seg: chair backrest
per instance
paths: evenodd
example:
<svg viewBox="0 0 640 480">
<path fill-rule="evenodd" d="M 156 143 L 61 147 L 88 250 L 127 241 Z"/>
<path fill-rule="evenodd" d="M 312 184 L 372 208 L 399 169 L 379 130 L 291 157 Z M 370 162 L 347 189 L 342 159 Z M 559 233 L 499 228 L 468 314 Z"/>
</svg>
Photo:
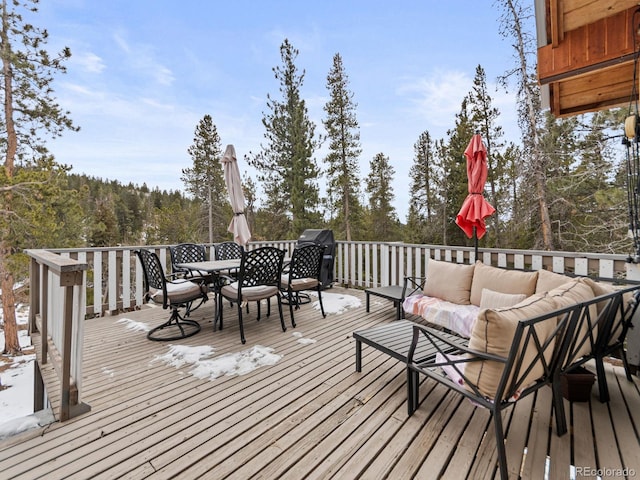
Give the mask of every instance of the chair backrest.
<svg viewBox="0 0 640 480">
<path fill-rule="evenodd" d="M 214 246 L 215 258 L 217 260 L 224 260 L 237 259 L 241 258 L 244 251 L 244 248 L 240 245 L 234 242 L 223 242 Z"/>
<path fill-rule="evenodd" d="M 548 381 L 549 377 L 572 370 L 590 357 L 591 350 L 597 347 L 597 342 L 599 337 L 598 330 L 604 320 L 602 311 L 598 316 L 596 307 L 599 303 L 608 302 L 603 312 L 611 309 L 616 310 L 622 299 L 622 292 L 608 294 L 559 309 L 552 313 L 556 315 L 554 332 L 545 339 L 533 338 L 535 334 L 532 329 L 542 322 L 553 320 L 548 314 L 526 321 L 520 322 L 519 328 L 513 343 L 516 344 L 518 338 L 528 343 L 530 348 L 535 351 L 535 361 L 545 364 L 543 381 Z M 504 387 L 508 395 L 513 395 L 517 389 L 526 390 L 526 382 L 519 380 L 527 374 L 528 362 L 522 362 L 517 347 L 513 347 L 508 363 L 512 372 L 512 381 L 510 385 L 504 377 Z M 553 355 L 546 361 L 542 359 L 543 351 L 553 346 Z M 552 338 L 556 344 L 549 343 Z"/>
<path fill-rule="evenodd" d="M 640 286 L 636 285 L 596 297 L 589 304 L 597 307 L 598 312 L 597 316 L 592 316 L 583 315 L 579 320 L 575 335 L 567 354 L 567 367 L 572 368 L 581 365 L 592 358 L 604 355 L 611 349 L 623 344 L 635 312 L 638 307 L 638 302 L 640 295 Z"/>
<path fill-rule="evenodd" d="M 172 266 L 172 271 L 183 271 L 183 269 L 177 268 L 175 264 L 206 261 L 206 250 L 204 246 L 191 243 L 182 243 L 180 244 L 169 247 Z"/>
<path fill-rule="evenodd" d="M 635 285 L 621 290 L 617 298 L 617 302 L 611 301 L 607 304 L 607 308 L 602 312 L 607 322 L 601 321 L 599 327 L 599 335 L 597 348 L 604 351 L 615 344 L 624 345 L 628 331 L 632 326 L 632 321 L 636 311 L 640 303 L 640 286 Z"/>
<path fill-rule="evenodd" d="M 156 253 L 145 249 L 141 249 L 135 251 L 142 265 L 144 274 L 145 295 L 149 296 L 149 289 L 162 290 L 164 302 L 166 303 L 167 295 L 166 279 L 162 265 Z"/>
<path fill-rule="evenodd" d="M 285 251 L 274 247 L 264 247 L 243 252 L 238 277 L 238 288 L 264 285 L 275 286 L 280 286 L 283 262 Z"/>
<path fill-rule="evenodd" d="M 292 255 L 291 260 L 288 267 L 290 280 L 305 278 L 313 278 L 319 280 L 322 266 L 323 255 L 325 248 L 324 246 L 311 243 L 306 243 L 295 248 Z"/>
<path fill-rule="evenodd" d="M 553 381 L 555 372 L 566 359 L 569 339 L 574 333 L 579 316 L 589 309 L 578 304 L 535 317 L 535 318 L 518 322 L 510 351 L 495 394 L 492 398 L 507 402 Z"/>
</svg>

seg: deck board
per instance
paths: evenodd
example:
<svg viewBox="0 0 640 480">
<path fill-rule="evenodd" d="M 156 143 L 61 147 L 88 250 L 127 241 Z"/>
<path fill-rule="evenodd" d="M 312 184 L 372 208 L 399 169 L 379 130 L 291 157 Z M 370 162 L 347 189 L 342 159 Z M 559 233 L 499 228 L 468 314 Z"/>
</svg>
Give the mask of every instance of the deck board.
<svg viewBox="0 0 640 480">
<path fill-rule="evenodd" d="M 396 309 L 388 302 L 366 314 L 363 291 L 332 288 L 326 293 L 355 295 L 361 298 L 362 306 L 324 318 L 308 303 L 295 313 L 297 328 L 291 328 L 288 309 L 283 309 L 288 331 L 282 332 L 276 309 L 257 322 L 254 305 L 245 317 L 246 346 L 241 345 L 236 310 L 225 303 L 224 330 L 212 331 L 213 302 L 206 303 L 191 315 L 203 325 L 201 333 L 173 344 L 214 346 L 216 355 L 241 351 L 257 344 L 270 347 L 283 356 L 277 364 L 240 376 L 200 379 L 190 374 L 188 365 L 177 368 L 157 359 L 168 351 L 168 343 L 147 341 L 144 332 L 127 329 L 126 319 L 157 325 L 169 314 L 158 307 L 86 321 L 82 400 L 91 406 L 90 413 L 0 442 L 0 468 L 4 478 L 27 479 L 197 478 L 270 479 L 494 478 L 496 471 L 495 431 L 489 413 L 430 380 L 421 377 L 420 406 L 411 418 L 407 416 L 405 365 L 363 344 L 362 372 L 356 373 L 354 332 L 394 321 Z M 570 463 L 589 468 L 630 468 L 640 471 L 640 380 L 626 381 L 622 367 L 607 365 L 611 402 L 600 405 L 595 385 L 589 403 L 564 403 L 569 414 L 569 433 L 557 438 L 552 414 L 550 389 L 543 389 L 503 413 L 510 471 L 516 479 L 523 459 L 522 478 L 540 478 L 548 465 L 551 478 L 569 478 Z M 317 341 L 309 345 L 298 344 L 294 331 Z"/>
</svg>

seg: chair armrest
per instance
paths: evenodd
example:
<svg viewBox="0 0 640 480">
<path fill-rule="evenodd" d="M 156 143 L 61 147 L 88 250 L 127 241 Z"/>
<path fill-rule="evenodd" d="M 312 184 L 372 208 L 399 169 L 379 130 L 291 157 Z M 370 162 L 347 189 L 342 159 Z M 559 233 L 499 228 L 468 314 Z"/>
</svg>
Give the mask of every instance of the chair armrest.
<svg viewBox="0 0 640 480">
<path fill-rule="evenodd" d="M 422 338 L 429 342 L 434 348 L 436 352 L 445 355 L 455 355 L 468 354 L 469 357 L 458 363 L 481 360 L 489 360 L 504 363 L 508 360 L 504 357 L 485 352 L 476 351 L 468 347 L 468 339 L 459 336 L 454 334 L 442 332 L 433 328 L 415 324 L 413 327 L 413 337 L 412 342 L 407 359 L 408 363 L 414 363 L 415 351 L 420 340 Z M 422 365 L 428 365 L 439 366 L 435 363 L 435 356 L 429 360 L 418 362 Z"/>
<path fill-rule="evenodd" d="M 238 280 L 237 279 L 225 274 L 219 274 L 217 278 L 218 278 L 218 283 L 221 285 L 225 285 L 236 282 Z"/>
<path fill-rule="evenodd" d="M 175 271 L 170 274 L 165 274 L 165 279 L 170 282 L 171 282 L 177 279 L 181 279 L 184 278 L 185 272 L 183 271 Z"/>
<path fill-rule="evenodd" d="M 485 397 L 476 385 L 465 374 L 465 365 L 474 362 L 492 361 L 506 365 L 508 358 L 493 354 L 474 350 L 468 347 L 468 339 L 421 325 L 414 325 L 412 342 L 407 359 L 408 368 L 426 375 L 448 385 L 468 397 L 475 398 L 478 402 L 483 403 Z M 418 360 L 414 359 L 420 342 L 427 343 L 421 349 L 433 352 L 426 357 Z M 453 369 L 458 377 L 462 380 L 463 384 L 457 384 L 444 372 L 445 368 Z M 438 359 L 437 354 L 443 356 Z M 440 375 L 435 373 L 441 371 Z"/>
<path fill-rule="evenodd" d="M 166 276 L 167 283 L 179 283 L 175 280 L 187 280 L 194 283 L 205 284 L 209 282 L 211 278 L 199 275 L 194 275 L 186 277 L 177 273 Z"/>
</svg>

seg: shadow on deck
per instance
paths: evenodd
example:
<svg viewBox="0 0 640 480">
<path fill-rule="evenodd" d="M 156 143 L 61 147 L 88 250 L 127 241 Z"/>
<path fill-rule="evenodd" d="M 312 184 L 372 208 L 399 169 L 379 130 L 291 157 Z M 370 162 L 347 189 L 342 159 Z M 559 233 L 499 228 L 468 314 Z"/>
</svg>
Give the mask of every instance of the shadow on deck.
<svg viewBox="0 0 640 480">
<path fill-rule="evenodd" d="M 396 312 L 387 301 L 372 301 L 370 314 L 365 312 L 363 291 L 332 288 L 325 295 L 345 294 L 360 297 L 362 305 L 339 314 L 330 314 L 324 319 L 309 303 L 296 313 L 297 328 L 291 328 L 288 310 L 284 310 L 288 330 L 282 333 L 275 308 L 271 317 L 255 322 L 255 307 L 245 320 L 246 345 L 241 345 L 235 307 L 225 304 L 225 329 L 212 332 L 213 302 L 209 302 L 191 315 L 203 325 L 201 333 L 173 344 L 215 347 L 215 356 L 245 350 L 256 344 L 271 347 L 283 357 L 276 365 L 261 367 L 246 375 L 201 379 L 191 374 L 189 364 L 176 368 L 157 358 L 168 352 L 169 344 L 148 341 L 143 331 L 128 330 L 124 318 L 156 326 L 169 314 L 158 307 L 86 321 L 83 401 L 91 406 L 90 413 L 0 442 L 0 468 L 3 478 L 238 478 L 296 478 L 495 478 L 495 438 L 488 412 L 426 380 L 420 391 L 425 398 L 415 415 L 407 417 L 405 366 L 375 350 L 363 347 L 363 373 L 355 373 L 353 331 L 392 321 Z M 596 471 L 640 473 L 640 381 L 628 382 L 621 367 L 610 365 L 607 372 L 612 401 L 600 404 L 595 386 L 589 403 L 566 403 L 570 422 L 569 433 L 557 438 L 553 428 L 550 388 L 522 401 L 506 412 L 508 461 L 513 478 L 569 478 L 572 464 L 576 478 L 591 478 Z M 317 342 L 301 344 L 294 331 Z"/>
</svg>

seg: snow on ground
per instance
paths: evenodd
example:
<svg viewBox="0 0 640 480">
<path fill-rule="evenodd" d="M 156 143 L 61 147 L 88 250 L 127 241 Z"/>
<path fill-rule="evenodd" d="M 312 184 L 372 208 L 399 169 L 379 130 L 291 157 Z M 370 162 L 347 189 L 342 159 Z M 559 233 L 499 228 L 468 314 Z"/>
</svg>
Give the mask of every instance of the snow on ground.
<svg viewBox="0 0 640 480">
<path fill-rule="evenodd" d="M 50 423 L 55 420 L 50 410 L 33 413 L 33 381 L 35 356 L 27 330 L 19 330 L 19 340 L 24 354 L 16 357 L 0 357 L 0 439 Z M 167 345 L 167 352 L 151 361 L 162 361 L 178 368 L 189 364 L 188 373 L 198 378 L 206 378 L 213 380 L 220 376 L 243 375 L 257 368 L 275 364 L 283 357 L 272 349 L 259 345 L 234 353 L 215 356 L 215 348 L 209 345 L 190 347 L 175 345 Z M 322 292 L 324 310 L 326 314 L 341 314 L 348 309 L 362 306 L 359 298 L 350 295 Z M 146 332 L 151 328 L 144 323 L 123 318 L 118 321 L 133 331 Z M 28 307 L 18 307 L 16 314 L 18 325 L 28 324 Z M 299 344 L 308 345 L 316 343 L 315 339 L 305 338 L 302 332 L 296 331 L 292 335 Z M 0 348 L 4 348 L 4 330 L 0 328 Z M 319 301 L 313 301 L 312 308 L 320 310 Z M 105 375 L 114 374 L 105 370 Z M 2 313 L 0 309 L 0 321 Z"/>
<path fill-rule="evenodd" d="M 28 306 L 19 306 L 16 310 L 16 320 L 20 329 L 18 333 L 20 345 L 24 355 L 12 357 L 0 356 L 0 440 L 10 435 L 51 423 L 54 419 L 49 409 L 33 414 L 33 383 L 35 354 L 27 330 L 23 328 L 28 324 Z M 4 348 L 4 330 L 0 329 L 0 348 Z"/>
</svg>

